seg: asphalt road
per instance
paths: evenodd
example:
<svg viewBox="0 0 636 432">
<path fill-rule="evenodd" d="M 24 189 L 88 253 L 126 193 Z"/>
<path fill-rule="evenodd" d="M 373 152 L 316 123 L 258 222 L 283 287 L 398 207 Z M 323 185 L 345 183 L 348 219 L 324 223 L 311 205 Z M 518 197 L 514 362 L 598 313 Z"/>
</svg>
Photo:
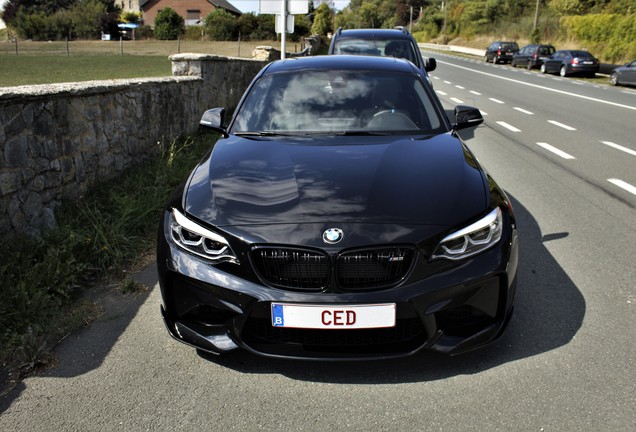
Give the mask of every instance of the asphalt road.
<svg viewBox="0 0 636 432">
<path fill-rule="evenodd" d="M 439 69 L 431 74 L 436 91 L 447 108 L 460 102 L 477 106 L 485 113 L 485 124 L 464 134 L 471 149 L 511 196 L 519 223 L 521 246 L 517 308 L 506 335 L 486 349 L 452 358 L 424 353 L 402 360 L 358 363 L 297 362 L 263 359 L 242 352 L 219 358 L 202 358 L 192 349 L 169 339 L 159 316 L 160 295 L 157 287 L 139 298 L 106 292 L 101 300 L 106 314 L 90 328 L 66 339 L 57 350 L 58 366 L 26 380 L 0 402 L 0 430 L 35 431 L 239 430 L 474 431 L 635 431 L 636 423 L 636 192 L 629 188 L 636 186 L 636 90 L 595 86 L 588 83 L 436 54 Z M 151 267 L 139 277 L 153 288 L 157 280 Z"/>
</svg>

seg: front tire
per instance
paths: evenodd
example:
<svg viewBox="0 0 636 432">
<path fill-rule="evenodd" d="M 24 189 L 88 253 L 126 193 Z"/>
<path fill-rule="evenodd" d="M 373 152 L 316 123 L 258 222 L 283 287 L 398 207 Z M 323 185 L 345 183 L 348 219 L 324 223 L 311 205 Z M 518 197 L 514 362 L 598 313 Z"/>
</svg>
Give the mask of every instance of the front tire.
<svg viewBox="0 0 636 432">
<path fill-rule="evenodd" d="M 619 84 L 618 75 L 616 72 L 612 72 L 610 76 L 610 80 L 609 80 L 611 85 L 615 86 Z"/>
</svg>

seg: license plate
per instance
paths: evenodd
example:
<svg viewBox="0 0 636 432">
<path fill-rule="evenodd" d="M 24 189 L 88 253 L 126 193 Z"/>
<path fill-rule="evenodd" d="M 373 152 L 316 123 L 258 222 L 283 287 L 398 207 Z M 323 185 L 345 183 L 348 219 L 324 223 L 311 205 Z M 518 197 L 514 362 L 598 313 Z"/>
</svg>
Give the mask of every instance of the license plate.
<svg viewBox="0 0 636 432">
<path fill-rule="evenodd" d="M 593 64 L 593 62 L 591 61 L 584 61 L 581 63 L 586 64 Z"/>
<path fill-rule="evenodd" d="M 271 308 L 272 326 L 277 327 L 316 329 L 361 329 L 394 327 L 396 316 L 396 304 L 338 305 L 307 305 L 272 303 Z"/>
</svg>

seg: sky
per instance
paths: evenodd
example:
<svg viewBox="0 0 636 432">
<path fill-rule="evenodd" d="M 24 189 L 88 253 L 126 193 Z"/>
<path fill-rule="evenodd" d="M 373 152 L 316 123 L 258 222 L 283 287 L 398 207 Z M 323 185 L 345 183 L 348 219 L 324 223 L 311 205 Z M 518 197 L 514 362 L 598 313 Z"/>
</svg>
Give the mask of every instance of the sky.
<svg viewBox="0 0 636 432">
<path fill-rule="evenodd" d="M 258 13 L 259 9 L 259 0 L 228 0 L 229 2 L 242 12 L 251 12 Z M 326 0 L 330 3 L 334 1 L 336 10 L 341 10 L 349 4 L 349 0 Z M 314 0 L 315 7 L 319 5 L 319 0 Z"/>
</svg>

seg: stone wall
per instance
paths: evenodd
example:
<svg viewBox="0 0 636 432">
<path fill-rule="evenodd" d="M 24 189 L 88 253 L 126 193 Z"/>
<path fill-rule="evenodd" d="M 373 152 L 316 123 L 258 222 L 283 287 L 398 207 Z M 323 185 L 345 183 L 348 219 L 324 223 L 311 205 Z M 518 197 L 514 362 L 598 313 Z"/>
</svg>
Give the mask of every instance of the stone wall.
<svg viewBox="0 0 636 432">
<path fill-rule="evenodd" d="M 206 109 L 219 106 L 234 109 L 251 80 L 266 63 L 260 61 L 193 54 L 179 54 L 171 57 L 173 77 L 104 81 L 0 88 L 0 235 L 4 236 L 19 233 L 38 235 L 41 231 L 55 226 L 54 209 L 63 199 L 75 199 L 92 186 L 116 176 L 124 170 L 145 160 L 160 150 L 160 144 L 196 131 L 201 115 Z"/>
</svg>

